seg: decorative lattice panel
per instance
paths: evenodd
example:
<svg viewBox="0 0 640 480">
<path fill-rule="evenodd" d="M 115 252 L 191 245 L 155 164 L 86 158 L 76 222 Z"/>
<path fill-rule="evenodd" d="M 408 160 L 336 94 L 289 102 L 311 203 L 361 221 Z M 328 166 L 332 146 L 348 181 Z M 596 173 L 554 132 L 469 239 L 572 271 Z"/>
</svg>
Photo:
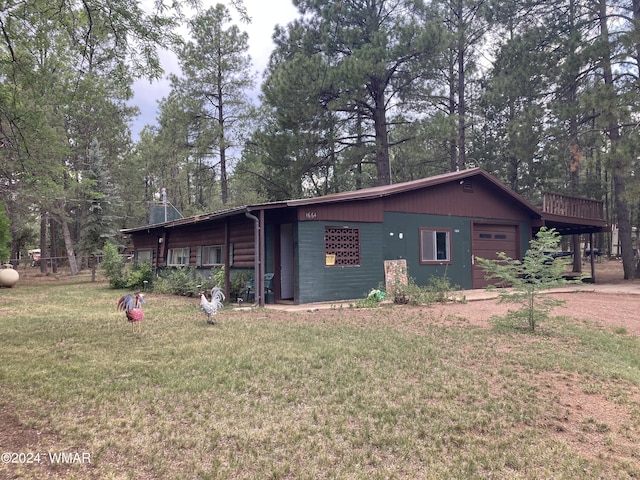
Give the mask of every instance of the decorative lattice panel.
<svg viewBox="0 0 640 480">
<path fill-rule="evenodd" d="M 325 227 L 325 253 L 328 255 L 335 255 L 335 266 L 356 266 L 360 265 L 360 236 L 358 228 L 338 227 Z"/>
</svg>

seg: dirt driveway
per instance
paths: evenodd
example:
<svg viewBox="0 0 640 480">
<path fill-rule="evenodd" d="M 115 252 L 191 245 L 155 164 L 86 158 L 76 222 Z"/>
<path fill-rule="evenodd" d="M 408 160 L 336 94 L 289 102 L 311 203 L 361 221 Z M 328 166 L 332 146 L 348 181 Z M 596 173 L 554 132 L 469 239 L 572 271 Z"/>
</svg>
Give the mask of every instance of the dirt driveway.
<svg viewBox="0 0 640 480">
<path fill-rule="evenodd" d="M 596 285 L 584 285 L 581 290 L 571 293 L 557 293 L 552 296 L 565 301 L 563 306 L 554 308 L 552 315 L 564 316 L 608 329 L 624 328 L 628 333 L 640 335 L 640 279 L 623 280 L 622 262 L 613 260 L 596 263 Z M 487 299 L 458 304 L 436 305 L 428 308 L 429 315 L 435 320 L 452 320 L 456 318 L 478 326 L 489 326 L 488 322 L 491 317 L 505 315 L 508 310 L 516 308 L 516 304 L 501 303 L 496 299 Z M 633 294 L 628 292 L 638 292 Z"/>
<path fill-rule="evenodd" d="M 572 318 L 579 322 L 612 330 L 624 328 L 629 334 L 640 335 L 640 279 L 624 280 L 622 265 L 618 260 L 597 262 L 596 267 L 596 285 L 588 283 L 568 286 L 552 296 L 566 303 L 550 312 L 552 316 L 562 316 Z M 492 317 L 504 316 L 508 311 L 518 308 L 517 304 L 500 303 L 495 294 L 483 290 L 464 291 L 466 303 L 435 304 L 430 306 L 416 307 L 408 307 L 415 314 L 417 309 L 421 311 L 420 316 L 430 323 L 466 324 L 488 328 Z M 330 303 L 295 305 L 266 305 L 270 309 L 289 311 L 302 313 L 307 312 L 313 313 L 325 309 L 350 307 L 354 302 L 344 302 L 336 304 Z M 582 268 L 587 272 L 590 267 L 585 264 Z M 368 316 L 365 312 L 361 311 L 359 316 Z M 394 306 L 397 311 L 404 307 Z"/>
</svg>

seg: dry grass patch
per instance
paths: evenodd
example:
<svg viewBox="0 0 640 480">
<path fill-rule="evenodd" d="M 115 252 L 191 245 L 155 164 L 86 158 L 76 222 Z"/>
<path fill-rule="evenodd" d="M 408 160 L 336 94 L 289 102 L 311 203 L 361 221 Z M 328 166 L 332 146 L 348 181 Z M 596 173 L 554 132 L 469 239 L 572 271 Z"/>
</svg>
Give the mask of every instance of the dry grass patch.
<svg viewBox="0 0 640 480">
<path fill-rule="evenodd" d="M 0 291 L 1 307 L 15 313 L 0 319 L 0 340 L 3 346 L 0 385 L 4 394 L 0 409 L 0 446 L 5 451 L 90 451 L 92 463 L 80 465 L 0 465 L 0 478 L 173 478 L 178 479 L 331 478 L 368 479 L 411 478 L 627 478 L 640 475 L 640 453 L 634 442 L 640 426 L 638 336 L 622 335 L 560 319 L 535 336 L 470 322 L 458 311 L 394 306 L 363 310 L 350 308 L 298 313 L 267 310 L 222 311 L 215 326 L 205 325 L 196 299 L 149 295 L 142 335 L 132 335 L 122 312 L 115 311 L 115 299 L 120 295 L 100 284 L 48 284 Z"/>
</svg>

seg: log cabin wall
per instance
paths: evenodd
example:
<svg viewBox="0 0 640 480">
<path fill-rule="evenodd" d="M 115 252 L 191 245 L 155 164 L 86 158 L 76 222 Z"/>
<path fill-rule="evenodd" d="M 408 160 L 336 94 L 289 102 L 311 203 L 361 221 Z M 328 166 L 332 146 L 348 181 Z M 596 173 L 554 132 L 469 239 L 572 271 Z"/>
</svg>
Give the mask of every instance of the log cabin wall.
<svg viewBox="0 0 640 480">
<path fill-rule="evenodd" d="M 151 251 L 151 263 L 154 267 L 158 265 L 159 245 L 158 238 L 162 237 L 159 231 L 154 234 L 147 231 L 145 232 L 137 232 L 131 235 L 131 239 L 134 246 L 134 253 L 136 256 L 136 260 L 138 260 L 138 251 Z"/>
<path fill-rule="evenodd" d="M 134 245 L 136 250 L 145 250 L 150 249 L 155 251 L 157 247 L 158 243 L 158 237 L 162 235 L 158 234 L 157 236 L 151 235 L 145 231 L 144 231 L 131 234 L 131 240 Z"/>
<path fill-rule="evenodd" d="M 226 236 L 228 231 L 229 241 L 232 246 L 233 256 L 231 263 L 233 268 L 254 268 L 254 225 L 250 220 L 232 219 L 177 227 L 167 230 L 166 249 L 189 248 L 189 266 L 197 266 L 198 247 L 218 245 L 226 245 Z"/>
<path fill-rule="evenodd" d="M 233 251 L 232 268 L 254 268 L 255 256 L 254 233 L 254 223 L 248 220 L 243 222 L 237 221 L 229 224 L 230 242 L 233 246 Z"/>
</svg>

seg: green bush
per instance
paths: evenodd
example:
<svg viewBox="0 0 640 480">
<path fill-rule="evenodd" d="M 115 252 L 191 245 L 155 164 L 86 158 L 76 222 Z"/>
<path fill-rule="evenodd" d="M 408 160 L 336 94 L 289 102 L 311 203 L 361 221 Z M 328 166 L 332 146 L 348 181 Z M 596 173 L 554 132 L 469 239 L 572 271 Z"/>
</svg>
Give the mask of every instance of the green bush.
<svg viewBox="0 0 640 480">
<path fill-rule="evenodd" d="M 212 268 L 209 275 L 203 275 L 197 271 L 194 267 L 179 267 L 163 270 L 153 282 L 153 291 L 157 293 L 186 296 L 196 296 L 199 291 L 210 292 L 213 287 L 224 288 L 224 267 L 218 267 Z M 232 271 L 230 281 L 230 293 L 229 298 L 234 300 L 239 297 L 243 297 L 249 282 L 252 277 L 252 272 L 248 271 Z"/>
<path fill-rule="evenodd" d="M 232 270 L 230 275 L 229 298 L 234 300 L 241 297 L 244 298 L 249 283 L 253 277 L 253 271 L 243 270 Z M 212 268 L 211 272 L 211 276 L 214 286 L 224 289 L 225 275 L 225 270 L 224 266 Z"/>
<path fill-rule="evenodd" d="M 103 260 L 100 266 L 104 271 L 105 275 L 109 281 L 110 286 L 113 288 L 121 289 L 126 287 L 128 282 L 128 273 L 125 268 L 125 264 L 124 260 L 118 251 L 118 247 L 112 243 L 107 243 L 104 248 L 103 253 L 104 255 Z"/>
<path fill-rule="evenodd" d="M 391 298 L 395 304 L 412 305 L 419 305 L 426 302 L 427 298 L 425 291 L 419 286 L 415 282 L 414 278 L 408 277 L 408 284 L 405 284 L 398 282 L 388 288 L 387 293 Z"/>
<path fill-rule="evenodd" d="M 247 287 L 253 277 L 253 271 L 242 270 L 238 271 L 232 272 L 230 280 L 230 298 L 234 299 L 239 298 L 244 298 L 244 296 L 247 291 Z"/>
<path fill-rule="evenodd" d="M 187 296 L 196 296 L 199 291 L 210 291 L 215 285 L 214 279 L 210 276 L 204 277 L 193 267 L 180 267 L 163 270 L 154 283 L 154 292 L 168 294 Z"/>
<path fill-rule="evenodd" d="M 153 277 L 153 270 L 151 264 L 147 261 L 142 263 L 135 263 L 132 267 L 130 271 L 126 285 L 127 288 L 132 289 L 143 289 L 146 287 L 152 287 Z"/>
<path fill-rule="evenodd" d="M 211 276 L 216 287 L 223 288 L 224 286 L 225 273 L 225 269 L 224 266 L 220 266 L 222 267 L 215 267 L 211 269 Z"/>
<path fill-rule="evenodd" d="M 428 285 L 424 288 L 426 303 L 443 303 L 455 301 L 459 301 L 454 292 L 460 290 L 460 286 L 452 284 L 446 273 L 442 276 L 434 276 L 430 277 Z"/>
<path fill-rule="evenodd" d="M 388 288 L 387 295 L 392 299 L 395 304 L 403 304 L 414 305 L 440 303 L 464 300 L 456 297 L 455 292 L 461 288 L 457 285 L 453 285 L 445 272 L 444 276 L 430 276 L 427 286 L 420 286 L 416 284 L 414 279 L 409 276 L 407 284 L 397 283 Z"/>
</svg>

